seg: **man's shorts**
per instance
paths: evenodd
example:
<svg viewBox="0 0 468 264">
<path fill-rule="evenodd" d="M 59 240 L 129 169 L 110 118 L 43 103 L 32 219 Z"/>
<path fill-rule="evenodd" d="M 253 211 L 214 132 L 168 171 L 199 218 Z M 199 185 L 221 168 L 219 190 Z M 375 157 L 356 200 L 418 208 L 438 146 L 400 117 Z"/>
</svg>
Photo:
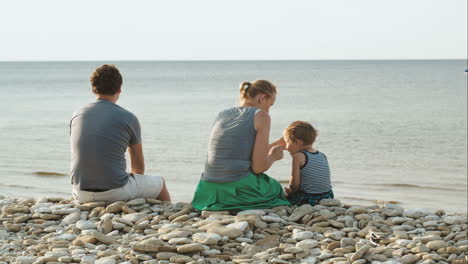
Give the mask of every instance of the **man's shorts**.
<svg viewBox="0 0 468 264">
<path fill-rule="evenodd" d="M 129 200 L 137 198 L 154 198 L 158 197 L 164 185 L 164 180 L 162 176 L 154 176 L 135 174 L 136 175 L 131 174 L 129 176 L 127 184 L 120 188 L 110 190 L 101 192 L 92 192 L 80 190 L 78 186 L 74 185 L 72 188 L 72 194 L 75 199 L 82 203 L 94 201 L 103 201 L 107 202 L 122 201 Z"/>
</svg>

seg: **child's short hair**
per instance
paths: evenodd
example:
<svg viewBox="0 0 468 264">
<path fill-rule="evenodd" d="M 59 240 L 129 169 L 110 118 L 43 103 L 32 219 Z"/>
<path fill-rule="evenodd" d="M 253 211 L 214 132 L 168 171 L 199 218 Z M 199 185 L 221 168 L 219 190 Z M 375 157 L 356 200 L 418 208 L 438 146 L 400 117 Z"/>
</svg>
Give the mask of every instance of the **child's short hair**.
<svg viewBox="0 0 468 264">
<path fill-rule="evenodd" d="M 284 133 L 285 137 L 292 141 L 293 142 L 297 142 L 295 141 L 300 140 L 302 141 L 304 145 L 310 145 L 314 143 L 316 138 L 318 134 L 318 132 L 310 123 L 302 121 L 296 121 L 292 123 L 285 129 Z"/>
</svg>

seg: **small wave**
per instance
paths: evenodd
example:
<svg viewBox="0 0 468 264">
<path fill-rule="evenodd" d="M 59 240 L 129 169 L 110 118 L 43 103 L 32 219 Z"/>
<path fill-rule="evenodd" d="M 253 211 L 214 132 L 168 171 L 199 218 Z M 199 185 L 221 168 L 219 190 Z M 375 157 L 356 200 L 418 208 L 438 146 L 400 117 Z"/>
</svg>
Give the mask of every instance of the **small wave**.
<svg viewBox="0 0 468 264">
<path fill-rule="evenodd" d="M 395 187 L 400 187 L 415 188 L 421 188 L 422 186 L 411 184 L 403 184 L 396 183 L 392 184 L 380 184 L 384 186 Z"/>
<path fill-rule="evenodd" d="M 0 182 L 0 188 L 1 186 L 8 187 L 16 188 L 29 189 L 36 189 L 35 187 L 29 186 L 18 185 L 12 184 L 1 184 Z"/>
<path fill-rule="evenodd" d="M 343 199 L 352 200 L 361 201 L 370 202 L 376 204 L 382 204 L 386 203 L 397 204 L 401 204 L 401 202 L 390 200 L 387 201 L 383 200 L 369 199 L 365 198 L 351 197 L 342 197 Z"/>
<path fill-rule="evenodd" d="M 388 184 L 367 184 L 365 185 L 378 186 L 390 187 L 407 188 L 423 189 L 447 191 L 452 191 L 465 192 L 465 190 L 456 189 L 454 188 L 440 187 L 428 186 L 424 186 L 412 184 L 391 183 L 390 183 Z"/>
<path fill-rule="evenodd" d="M 66 174 L 54 172 L 48 172 L 38 171 L 33 173 L 34 174 L 38 176 L 66 176 Z"/>
</svg>

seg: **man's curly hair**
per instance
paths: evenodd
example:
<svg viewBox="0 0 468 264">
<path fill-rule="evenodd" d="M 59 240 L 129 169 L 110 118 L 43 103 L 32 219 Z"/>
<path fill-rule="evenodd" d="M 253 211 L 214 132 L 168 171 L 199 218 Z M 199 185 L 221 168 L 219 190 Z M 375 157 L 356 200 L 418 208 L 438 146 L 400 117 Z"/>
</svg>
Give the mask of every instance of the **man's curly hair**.
<svg viewBox="0 0 468 264">
<path fill-rule="evenodd" d="M 104 64 L 96 69 L 91 76 L 90 79 L 92 85 L 92 89 L 93 93 L 97 94 L 108 95 L 112 95 L 116 94 L 119 89 L 121 88 L 122 84 L 122 77 L 118 69 L 113 65 Z"/>
</svg>

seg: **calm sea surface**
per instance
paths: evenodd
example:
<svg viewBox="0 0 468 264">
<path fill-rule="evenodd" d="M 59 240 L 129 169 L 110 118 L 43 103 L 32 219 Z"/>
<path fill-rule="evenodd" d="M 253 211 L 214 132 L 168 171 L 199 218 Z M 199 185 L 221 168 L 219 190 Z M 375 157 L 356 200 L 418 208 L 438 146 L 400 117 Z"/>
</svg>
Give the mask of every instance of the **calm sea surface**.
<svg viewBox="0 0 468 264">
<path fill-rule="evenodd" d="M 245 80 L 268 79 L 277 84 L 279 92 L 275 106 L 271 109 L 272 123 L 271 139 L 279 138 L 284 128 L 292 121 L 303 120 L 313 123 L 319 130 L 316 147 L 328 156 L 332 172 L 332 180 L 336 196 L 346 202 L 356 204 L 370 204 L 381 201 L 396 201 L 407 207 L 440 208 L 452 212 L 467 212 L 467 76 L 464 72 L 467 66 L 465 60 L 435 61 L 335 61 L 219 62 L 106 62 L 116 64 L 124 78 L 123 90 L 119 104 L 137 115 L 142 126 L 147 174 L 164 175 L 174 201 L 190 201 L 203 169 L 211 124 L 219 111 L 237 104 L 239 83 Z M 94 100 L 88 80 L 92 70 L 104 62 L 1 62 L 0 67 L 0 147 L 0 194 L 11 196 L 69 196 L 70 187 L 68 174 L 70 154 L 68 122 L 74 110 Z M 268 171 L 269 175 L 279 180 L 289 180 L 291 158 L 285 152 L 285 158 L 277 163 Z M 37 171 L 67 174 L 63 176 L 38 175 Z"/>
</svg>

